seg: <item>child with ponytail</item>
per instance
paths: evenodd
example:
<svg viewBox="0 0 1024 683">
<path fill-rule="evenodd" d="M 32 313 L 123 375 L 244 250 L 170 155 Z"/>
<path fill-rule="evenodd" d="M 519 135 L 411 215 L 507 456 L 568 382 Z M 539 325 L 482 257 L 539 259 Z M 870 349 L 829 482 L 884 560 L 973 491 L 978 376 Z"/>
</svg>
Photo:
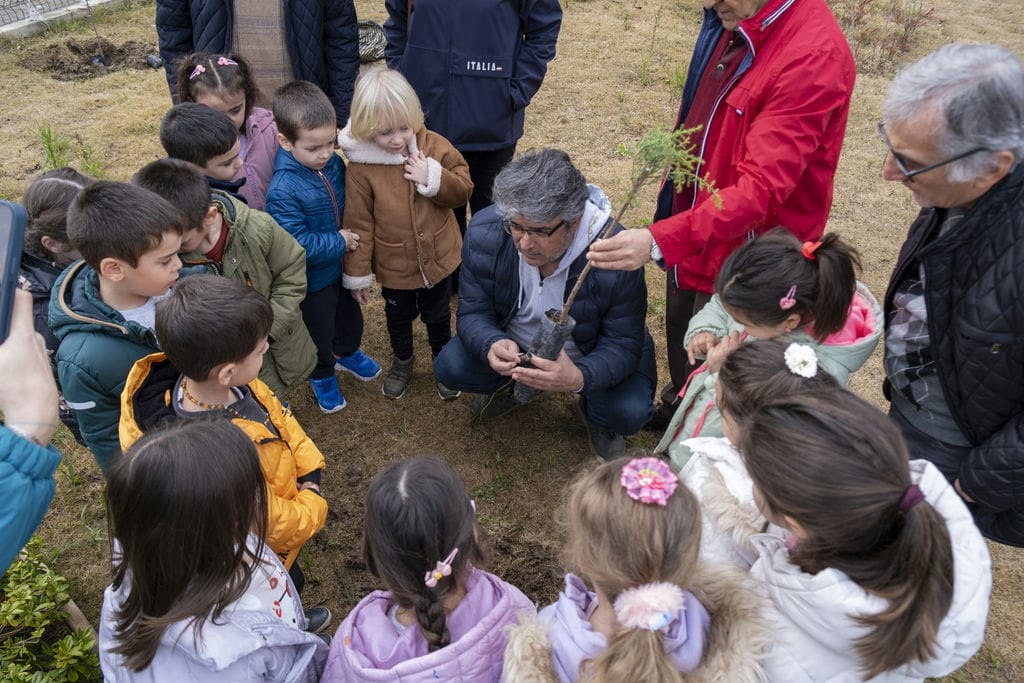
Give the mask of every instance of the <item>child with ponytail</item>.
<svg viewBox="0 0 1024 683">
<path fill-rule="evenodd" d="M 194 102 L 208 106 L 227 115 L 239 132 L 239 154 L 243 164 L 232 180 L 236 182 L 244 180 L 237 192 L 251 208 L 263 211 L 266 205 L 266 195 L 273 172 L 274 160 L 278 149 L 277 130 L 273 116 L 269 110 L 255 106 L 260 96 L 258 87 L 247 62 L 237 54 L 221 55 L 201 52 L 187 55 L 179 61 L 177 76 L 177 102 Z"/>
<path fill-rule="evenodd" d="M 392 464 L 374 478 L 367 493 L 364 526 L 363 554 L 368 568 L 388 589 L 369 594 L 351 611 L 334 636 L 323 680 L 349 683 L 354 681 L 441 680 L 479 683 L 500 681 L 502 673 L 502 656 L 506 643 L 505 626 L 516 623 L 520 614 L 535 614 L 533 603 L 516 588 L 479 568 L 484 559 L 477 541 L 475 506 L 458 474 L 443 459 L 421 455 Z"/>
<path fill-rule="evenodd" d="M 671 454 L 683 440 L 700 436 L 722 436 L 720 416 L 714 402 L 715 378 L 724 358 L 741 344 L 756 339 L 778 339 L 811 347 L 822 367 L 841 384 L 867 360 L 877 343 L 883 328 L 882 308 L 866 286 L 855 279 L 860 264 L 857 252 L 833 233 L 825 234 L 820 242 L 801 242 L 786 229 L 777 228 L 743 245 L 727 259 L 717 277 L 713 299 L 691 320 L 685 339 L 691 363 L 701 356 L 707 360 L 692 373 L 680 394 L 681 400 L 656 452 Z"/>
<path fill-rule="evenodd" d="M 769 679 L 790 683 L 861 680 L 907 682 L 948 675 L 970 659 L 982 644 L 991 584 L 989 553 L 963 501 L 931 462 L 910 461 L 898 428 L 873 406 L 846 390 L 786 396 L 760 405 L 742 425 L 739 448 L 754 486 L 754 496 L 766 517 L 787 532 L 783 535 L 763 534 L 751 538 L 759 556 L 750 571 L 772 601 L 775 642 L 764 664 Z"/>
<path fill-rule="evenodd" d="M 505 657 L 505 676 L 507 681 L 581 681 L 608 683 L 627 681 L 761 681 L 759 659 L 770 637 L 761 615 L 766 606 L 743 571 L 725 566 L 702 565 L 698 556 L 701 534 L 701 515 L 698 501 L 662 459 L 646 458 L 612 460 L 580 475 L 571 486 L 564 513 L 568 528 L 567 560 L 581 575 L 568 574 L 557 602 L 541 610 L 538 624 L 526 623 L 513 630 Z"/>
</svg>

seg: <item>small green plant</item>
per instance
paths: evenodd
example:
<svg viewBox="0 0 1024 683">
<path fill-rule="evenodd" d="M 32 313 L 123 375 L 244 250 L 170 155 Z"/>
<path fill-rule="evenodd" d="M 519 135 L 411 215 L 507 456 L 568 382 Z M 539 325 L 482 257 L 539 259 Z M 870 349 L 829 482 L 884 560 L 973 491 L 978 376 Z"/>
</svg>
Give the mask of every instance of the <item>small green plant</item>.
<svg viewBox="0 0 1024 683">
<path fill-rule="evenodd" d="M 44 171 L 70 165 L 71 157 L 71 141 L 63 134 L 54 132 L 48 124 L 43 124 L 38 131 L 43 146 L 45 158 L 43 164 Z"/>
<path fill-rule="evenodd" d="M 47 568 L 40 538 L 35 537 L 26 546 L 17 560 L 11 565 L 3 579 L 0 609 L 0 680 L 57 683 L 98 680 L 100 673 L 93 634 L 88 629 L 68 633 L 63 607 L 69 600 L 68 580 Z"/>
<path fill-rule="evenodd" d="M 922 26 L 932 19 L 933 9 L 924 9 L 924 0 L 828 0 L 829 5 L 841 26 L 849 42 L 859 70 L 872 73 L 886 73 L 897 67 L 899 57 L 909 51 L 913 37 Z"/>
</svg>

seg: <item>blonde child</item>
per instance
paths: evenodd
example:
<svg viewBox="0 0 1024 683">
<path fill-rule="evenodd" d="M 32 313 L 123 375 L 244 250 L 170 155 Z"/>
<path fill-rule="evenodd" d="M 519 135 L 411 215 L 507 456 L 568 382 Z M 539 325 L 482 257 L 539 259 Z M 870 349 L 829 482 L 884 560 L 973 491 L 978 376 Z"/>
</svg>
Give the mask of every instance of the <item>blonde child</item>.
<svg viewBox="0 0 1024 683">
<path fill-rule="evenodd" d="M 170 680 L 217 683 L 224 681 L 263 680 L 312 683 L 318 679 L 328 650 L 320 636 L 302 630 L 307 626 L 299 596 L 284 567 L 265 544 L 267 493 L 255 444 L 237 427 L 226 421 L 194 420 L 150 433 L 138 441 L 111 470 L 106 495 L 114 569 L 111 585 L 105 590 L 99 630 L 100 663 L 106 682 Z"/>
<path fill-rule="evenodd" d="M 246 179 L 238 191 L 251 209 L 265 210 L 266 195 L 273 172 L 274 161 L 278 147 L 277 136 L 278 132 L 271 111 L 254 105 L 260 98 L 260 92 L 247 62 L 237 54 L 223 55 L 200 52 L 187 55 L 179 61 L 177 77 L 177 101 L 204 104 L 227 115 L 239 132 L 241 167 L 231 180 Z"/>
<path fill-rule="evenodd" d="M 426 325 L 431 352 L 435 358 L 451 337 L 450 318 L 451 276 L 461 262 L 461 239 L 453 208 L 465 205 L 474 189 L 465 160 L 444 137 L 425 129 L 423 112 L 414 90 L 398 71 L 373 68 L 356 82 L 350 123 L 339 133 L 339 143 L 348 160 L 344 226 L 359 235 L 361 248 L 345 254 L 344 285 L 362 305 L 368 302 L 373 271 L 381 285 L 394 360 L 381 389 L 385 397 L 401 399 L 410 381 L 414 364 L 412 324 L 418 316 Z M 438 395 L 445 400 L 455 400 L 461 394 L 437 382 Z"/>
<path fill-rule="evenodd" d="M 662 459 L 646 458 L 612 460 L 578 476 L 571 486 L 564 513 L 568 529 L 567 558 L 581 575 L 568 574 L 557 602 L 540 611 L 541 631 L 529 624 L 514 629 L 505 655 L 507 680 L 592 681 L 596 682 L 712 680 L 759 681 L 759 658 L 769 636 L 759 614 L 765 605 L 741 570 L 700 564 L 701 513 L 696 499 Z"/>
<path fill-rule="evenodd" d="M 535 614 L 533 603 L 516 588 L 480 568 L 482 554 L 478 545 L 474 504 L 458 474 L 440 458 L 421 455 L 392 464 L 373 479 L 367 492 L 364 525 L 363 553 L 368 568 L 388 590 L 371 593 L 358 604 L 341 625 L 333 640 L 323 680 L 349 683 L 361 681 L 441 680 L 474 683 L 498 682 L 501 677 L 506 625 L 514 624 L 521 614 Z"/>
<path fill-rule="evenodd" d="M 751 539 L 759 557 L 750 572 L 771 600 L 774 643 L 764 663 L 768 680 L 792 682 L 867 680 L 901 683 L 948 675 L 970 659 L 982 644 L 991 586 L 990 561 L 986 546 L 961 498 L 932 463 L 921 460 L 910 461 L 898 427 L 878 410 L 847 390 L 792 394 L 761 405 L 744 421 L 738 446 L 754 486 L 754 497 L 764 515 L 785 533 L 756 535 Z"/>
<path fill-rule="evenodd" d="M 691 362 L 700 356 L 708 359 L 689 376 L 675 414 L 655 452 L 673 454 L 683 440 L 701 436 L 722 436 L 720 417 L 714 402 L 715 377 L 726 354 L 753 339 L 778 339 L 811 347 L 821 366 L 841 384 L 867 360 L 877 343 L 883 328 L 882 308 L 866 286 L 856 281 L 859 258 L 856 251 L 833 233 L 825 234 L 820 242 L 801 242 L 787 230 L 777 228 L 738 248 L 724 263 L 715 284 L 715 296 L 691 321 L 685 338 Z"/>
</svg>

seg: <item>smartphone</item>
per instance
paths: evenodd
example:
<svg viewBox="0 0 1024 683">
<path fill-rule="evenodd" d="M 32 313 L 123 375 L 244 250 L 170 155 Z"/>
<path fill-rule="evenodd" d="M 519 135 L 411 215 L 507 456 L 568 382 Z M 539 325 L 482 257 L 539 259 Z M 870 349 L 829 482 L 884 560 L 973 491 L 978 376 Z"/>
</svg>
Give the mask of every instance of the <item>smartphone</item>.
<svg viewBox="0 0 1024 683">
<path fill-rule="evenodd" d="M 26 216 L 24 209 L 18 204 L 0 200 L 0 262 L 0 343 L 6 340 L 9 333 L 15 292 L 18 285 L 18 276 L 23 245 Z"/>
</svg>

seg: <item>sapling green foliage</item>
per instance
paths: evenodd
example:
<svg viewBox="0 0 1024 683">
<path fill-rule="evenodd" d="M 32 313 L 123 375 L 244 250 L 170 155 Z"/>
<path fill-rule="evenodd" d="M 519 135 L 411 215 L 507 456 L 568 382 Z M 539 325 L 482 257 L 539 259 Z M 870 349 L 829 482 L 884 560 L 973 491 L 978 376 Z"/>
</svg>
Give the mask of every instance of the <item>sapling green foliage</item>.
<svg viewBox="0 0 1024 683">
<path fill-rule="evenodd" d="M 654 181 L 670 180 L 677 191 L 690 184 L 711 193 L 713 201 L 720 207 L 720 199 L 711 181 L 698 175 L 697 170 L 702 161 L 695 153 L 691 137 L 700 131 L 699 127 L 669 131 L 654 129 L 643 135 L 633 149 L 620 144 L 619 153 L 632 158 L 631 186 L 615 217 L 597 238 L 602 239 L 608 236 L 620 222 L 626 210 L 634 205 L 639 191 L 646 185 Z M 560 326 L 564 323 L 581 286 L 593 266 L 588 262 L 566 300 L 557 322 Z"/>
</svg>

